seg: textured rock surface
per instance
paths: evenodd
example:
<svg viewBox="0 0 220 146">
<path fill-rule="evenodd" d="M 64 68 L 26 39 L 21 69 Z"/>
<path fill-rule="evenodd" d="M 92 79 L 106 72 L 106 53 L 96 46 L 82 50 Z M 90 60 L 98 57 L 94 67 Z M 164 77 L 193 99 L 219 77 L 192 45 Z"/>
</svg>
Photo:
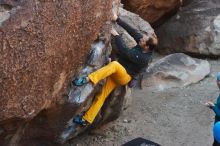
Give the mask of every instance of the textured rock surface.
<svg viewBox="0 0 220 146">
<path fill-rule="evenodd" d="M 84 1 L 41 2 L 37 3 L 30 1 L 16 2 L 17 6 L 11 6 L 13 7 L 17 7 L 14 13 L 10 16 L 9 20 L 3 23 L 1 37 L 1 80 L 1 104 L 0 106 L 1 110 L 0 121 L 8 119 L 12 117 L 25 118 L 34 117 L 41 109 L 46 108 L 53 102 L 59 102 L 63 98 L 62 94 L 64 93 L 68 79 L 75 73 L 87 54 L 91 44 L 96 39 L 101 27 L 106 21 L 110 13 L 111 2 L 95 0 L 90 2 Z M 29 102 L 29 106 L 25 104 Z"/>
<path fill-rule="evenodd" d="M 32 139 L 34 136 L 36 142 L 40 142 L 39 139 L 46 140 L 46 143 L 52 143 L 58 131 L 62 129 L 66 122 L 76 111 L 73 105 L 66 103 L 64 96 L 67 92 L 72 77 L 76 75 L 87 56 L 91 45 L 97 38 L 100 32 L 102 33 L 102 37 L 106 39 L 106 34 L 109 34 L 110 27 L 104 27 L 102 32 L 100 30 L 110 18 L 111 15 L 112 1 L 95 0 L 91 1 L 86 0 L 80 1 L 76 0 L 54 1 L 44 1 L 22 0 L 18 1 L 10 0 L 0 0 L 0 64 L 0 127 L 1 131 L 0 136 L 0 145 L 26 145 L 35 144 Z M 27 124 L 26 122 L 34 117 L 36 117 Z M 22 135 L 27 137 L 22 139 Z M 47 139 L 42 139 L 43 136 Z"/>
<path fill-rule="evenodd" d="M 212 0 L 194 0 L 185 7 L 183 7 L 181 11 L 179 11 L 177 15 L 164 24 L 157 30 L 157 34 L 160 38 L 159 49 L 162 52 L 166 52 L 170 53 L 175 52 L 180 52 L 193 54 L 197 55 L 216 56 L 220 56 L 220 1 Z"/>
<path fill-rule="evenodd" d="M 192 58 L 182 53 L 175 53 L 177 54 L 172 54 L 155 62 L 150 65 L 144 78 L 143 83 L 144 86 L 156 88 L 159 90 L 162 90 L 167 88 L 176 87 L 183 87 L 193 83 L 195 83 L 201 80 L 210 73 L 210 67 L 209 62 L 204 60 Z"/>
<path fill-rule="evenodd" d="M 181 1 L 179 0 L 137 0 L 133 1 L 129 0 L 122 0 L 122 2 L 124 5 L 125 9 L 129 10 L 130 11 L 140 15 L 142 18 L 146 20 L 150 23 L 154 23 L 160 19 L 161 17 L 166 15 L 170 13 L 172 13 L 178 10 L 178 9 L 181 5 Z"/>
</svg>

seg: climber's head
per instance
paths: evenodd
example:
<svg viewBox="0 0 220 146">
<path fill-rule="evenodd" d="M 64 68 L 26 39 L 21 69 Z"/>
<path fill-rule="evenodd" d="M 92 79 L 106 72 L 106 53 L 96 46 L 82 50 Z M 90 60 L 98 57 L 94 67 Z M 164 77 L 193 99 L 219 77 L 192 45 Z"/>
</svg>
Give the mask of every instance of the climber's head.
<svg viewBox="0 0 220 146">
<path fill-rule="evenodd" d="M 143 34 L 143 36 L 140 40 L 139 42 L 139 46 L 145 51 L 152 51 L 158 43 L 158 39 L 157 39 L 156 35 L 151 36 L 153 37 L 148 37 L 147 35 Z"/>
</svg>

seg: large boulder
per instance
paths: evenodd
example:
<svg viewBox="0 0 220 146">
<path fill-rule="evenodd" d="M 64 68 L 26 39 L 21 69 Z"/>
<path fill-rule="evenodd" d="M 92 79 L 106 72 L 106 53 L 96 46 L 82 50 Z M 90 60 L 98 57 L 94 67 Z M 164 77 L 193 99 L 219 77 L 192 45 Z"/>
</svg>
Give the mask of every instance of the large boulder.
<svg viewBox="0 0 220 146">
<path fill-rule="evenodd" d="M 210 73 L 210 66 L 208 62 L 209 61 L 193 58 L 182 53 L 175 53 L 177 54 L 172 54 L 161 59 L 151 64 L 147 70 L 147 73 L 144 75 L 143 86 L 150 88 L 155 88 L 159 90 L 162 90 L 173 87 L 183 87 L 197 82 L 201 80 L 205 77 Z"/>
<path fill-rule="evenodd" d="M 176 12 L 181 5 L 182 4 L 182 0 L 132 0 L 122 0 L 122 2 L 124 5 L 125 9 L 140 15 L 143 19 L 147 20 L 148 22 L 152 24 L 158 22 L 158 20 L 164 16 L 166 16 Z"/>
<path fill-rule="evenodd" d="M 158 35 L 160 39 L 159 46 L 159 50 L 164 53 L 168 53 L 181 52 L 195 55 L 199 56 L 220 56 L 220 1 L 212 0 L 192 0 L 187 6 L 183 7 L 181 11 L 179 11 L 177 15 L 173 17 L 159 28 L 157 31 L 157 35 Z"/>
<path fill-rule="evenodd" d="M 105 23 L 110 20 L 112 5 L 112 0 L 104 0 L 82 1 L 75 0 L 55 1 L 44 1 L 22 0 L 18 1 L 12 0 L 0 0 L 0 46 L 2 46 L 0 56 L 0 125 L 0 145 L 44 145 L 40 142 L 44 141 L 48 144 L 54 145 L 53 142 L 65 127 L 66 122 L 72 118 L 77 110 L 77 106 L 64 97 L 68 92 L 70 81 L 79 71 L 82 67 L 89 52 L 92 44 L 97 38 L 101 38 L 104 42 L 104 48 L 108 46 L 110 27 L 110 23 Z"/>
<path fill-rule="evenodd" d="M 63 99 L 63 94 L 66 93 L 66 88 L 72 76 L 77 73 L 77 70 L 82 64 L 89 51 L 91 43 L 97 38 L 101 28 L 109 18 L 111 13 L 111 1 L 101 1 L 97 0 L 89 2 L 83 1 L 56 1 L 46 2 L 42 1 L 36 2 L 23 0 L 14 2 L 13 1 L 2 3 L 1 7 L 9 6 L 10 10 L 8 19 L 3 22 L 1 29 L 4 31 L 0 33 L 2 50 L 0 59 L 1 63 L 1 86 L 0 121 L 6 120 L 12 118 L 30 118 L 34 116 L 43 109 L 58 103 L 62 103 Z"/>
</svg>

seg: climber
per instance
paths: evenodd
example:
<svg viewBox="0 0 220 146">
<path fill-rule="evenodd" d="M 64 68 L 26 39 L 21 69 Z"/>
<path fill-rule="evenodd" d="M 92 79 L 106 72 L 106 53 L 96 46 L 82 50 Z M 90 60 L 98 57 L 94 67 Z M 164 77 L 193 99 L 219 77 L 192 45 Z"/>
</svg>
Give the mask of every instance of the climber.
<svg viewBox="0 0 220 146">
<path fill-rule="evenodd" d="M 84 115 L 77 115 L 73 120 L 73 122 L 82 125 L 87 125 L 92 123 L 103 105 L 106 98 L 111 93 L 113 89 L 115 89 L 117 85 L 124 85 L 128 84 L 132 86 L 133 81 L 139 73 L 143 72 L 146 68 L 148 66 L 148 62 L 151 61 L 153 48 L 158 44 L 158 39 L 154 33 L 151 38 L 144 34 L 142 34 L 123 21 L 114 13 L 112 20 L 121 26 L 134 38 L 137 43 L 137 45 L 130 49 L 125 45 L 121 37 L 115 29 L 111 29 L 111 33 L 114 37 L 115 43 L 117 48 L 116 52 L 120 53 L 119 54 L 119 60 L 110 62 L 109 64 L 90 74 L 86 77 L 81 77 L 77 79 L 73 80 L 73 85 L 80 86 L 89 82 L 95 85 L 102 79 L 107 79 L 102 89 L 101 93 L 96 96 L 91 106 Z"/>
</svg>

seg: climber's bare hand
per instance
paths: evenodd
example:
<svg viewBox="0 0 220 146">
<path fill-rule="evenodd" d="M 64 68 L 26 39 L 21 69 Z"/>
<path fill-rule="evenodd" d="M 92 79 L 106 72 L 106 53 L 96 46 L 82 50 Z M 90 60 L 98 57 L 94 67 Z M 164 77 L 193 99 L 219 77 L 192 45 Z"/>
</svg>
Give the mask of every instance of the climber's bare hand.
<svg viewBox="0 0 220 146">
<path fill-rule="evenodd" d="M 113 28 L 111 29 L 111 33 L 114 37 L 115 36 L 119 35 L 117 31 Z"/>
</svg>

